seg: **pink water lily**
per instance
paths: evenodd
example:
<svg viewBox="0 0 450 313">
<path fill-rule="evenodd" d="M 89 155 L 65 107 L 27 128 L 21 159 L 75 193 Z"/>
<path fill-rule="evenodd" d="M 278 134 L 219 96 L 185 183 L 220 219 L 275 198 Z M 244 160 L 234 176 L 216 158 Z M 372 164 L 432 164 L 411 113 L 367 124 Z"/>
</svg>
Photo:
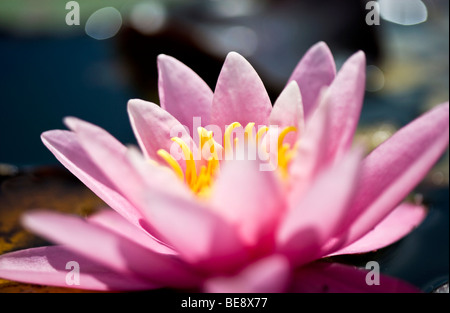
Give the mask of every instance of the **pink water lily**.
<svg viewBox="0 0 450 313">
<path fill-rule="evenodd" d="M 369 252 L 390 245 L 406 235 L 425 218 L 425 207 L 401 202 L 423 178 L 446 149 L 449 138 L 449 103 L 442 104 L 407 125 L 365 157 L 360 149 L 352 145 L 364 97 L 366 64 L 363 51 L 352 55 L 337 73 L 332 55 L 326 44 L 318 43 L 304 55 L 273 107 L 261 80 L 250 64 L 238 53 L 230 53 L 226 59 L 214 92 L 189 68 L 174 58 L 162 55 L 158 58 L 160 105 L 140 100 L 129 100 L 128 112 L 140 149 L 124 146 L 103 129 L 77 118 L 65 118 L 69 130 L 52 130 L 42 134 L 42 140 L 58 160 L 111 207 L 85 218 L 44 211 L 30 212 L 23 217 L 23 223 L 29 229 L 59 245 L 10 252 L 0 256 L 0 277 L 21 282 L 97 290 L 141 290 L 165 287 L 212 292 L 410 292 L 418 289 L 402 281 L 383 276 L 380 285 L 367 286 L 364 271 L 340 264 L 320 262 L 328 256 Z M 79 284 L 67 286 L 67 265 L 71 261 L 78 262 L 80 271 Z M 256 158 L 227 158 L 227 154 L 252 147 L 263 153 Z M 261 170 L 266 165 L 272 165 L 273 170 Z"/>
</svg>

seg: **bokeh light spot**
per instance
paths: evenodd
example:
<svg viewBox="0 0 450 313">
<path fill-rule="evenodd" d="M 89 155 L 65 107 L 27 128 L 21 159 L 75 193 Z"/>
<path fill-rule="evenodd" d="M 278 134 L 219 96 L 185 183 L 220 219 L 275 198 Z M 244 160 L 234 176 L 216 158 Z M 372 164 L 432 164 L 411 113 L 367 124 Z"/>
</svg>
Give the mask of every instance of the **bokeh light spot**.
<svg viewBox="0 0 450 313">
<path fill-rule="evenodd" d="M 120 29 L 122 25 L 122 17 L 119 11 L 112 7 L 105 7 L 94 12 L 88 19 L 85 26 L 85 30 L 86 34 L 93 38 L 98 40 L 102 40 L 107 39 L 113 37 L 117 34 Z"/>
</svg>

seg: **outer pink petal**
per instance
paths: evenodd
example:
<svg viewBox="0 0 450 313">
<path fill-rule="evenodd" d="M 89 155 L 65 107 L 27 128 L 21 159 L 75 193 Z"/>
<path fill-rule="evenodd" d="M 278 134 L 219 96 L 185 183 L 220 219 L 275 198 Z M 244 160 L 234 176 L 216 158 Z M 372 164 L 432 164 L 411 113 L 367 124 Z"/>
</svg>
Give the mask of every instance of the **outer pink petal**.
<svg viewBox="0 0 450 313">
<path fill-rule="evenodd" d="M 119 191 L 129 200 L 136 205 L 132 198 L 136 191 L 141 189 L 144 184 L 141 177 L 130 163 L 127 157 L 127 148 L 123 145 L 110 134 L 98 126 L 94 125 L 76 118 L 65 118 L 66 125 L 77 134 L 79 143 L 97 166 Z"/>
<path fill-rule="evenodd" d="M 305 117 L 309 118 L 316 107 L 322 89 L 330 85 L 334 79 L 336 74 L 336 68 L 332 54 L 327 45 L 323 42 L 319 42 L 308 50 L 293 72 L 288 82 L 296 81 L 300 89 L 302 95 L 304 108 Z"/>
<path fill-rule="evenodd" d="M 192 136 L 197 130 L 193 128 L 193 117 L 201 117 L 201 126 L 208 125 L 210 121 L 211 109 L 213 97 L 213 93 L 207 84 L 193 71 L 188 67 L 176 59 L 166 55 L 158 55 L 159 93 L 161 103 L 161 107 L 171 114 L 182 124 L 187 126 Z"/>
<path fill-rule="evenodd" d="M 267 164 L 254 160 L 235 160 L 231 161 L 226 161 L 222 166 L 220 175 L 214 185 L 213 193 L 211 199 L 211 204 L 214 210 L 221 216 L 234 225 L 235 225 L 243 241 L 250 246 L 262 246 L 262 242 L 266 242 L 266 239 L 272 238 L 276 225 L 285 207 L 285 203 L 281 187 L 275 172 L 275 167 L 269 171 L 265 171 L 263 166 Z"/>
<path fill-rule="evenodd" d="M 291 269 L 288 261 L 283 257 L 279 255 L 273 255 L 260 260 L 250 265 L 234 276 L 212 278 L 205 282 L 204 288 L 206 292 L 219 293 L 278 293 L 286 291 L 286 288 L 289 282 Z"/>
<path fill-rule="evenodd" d="M 41 137 L 43 142 L 47 147 L 63 165 L 67 168 L 79 179 L 98 196 L 108 204 L 112 208 L 136 226 L 140 227 L 139 221 L 142 217 L 138 210 L 119 192 L 115 186 L 90 158 L 80 144 L 76 135 L 72 132 L 59 130 L 54 130 L 43 133 Z"/>
<path fill-rule="evenodd" d="M 371 231 L 361 238 L 352 244 L 329 255 L 353 254 L 364 253 L 383 248 L 399 240 L 408 234 L 423 221 L 426 216 L 426 210 L 424 207 L 405 203 L 395 209 Z"/>
<path fill-rule="evenodd" d="M 445 103 L 425 114 L 400 130 L 371 153 L 363 162 L 361 182 L 359 186 L 349 219 L 349 226 L 346 236 L 346 244 L 350 244 L 365 235 L 386 217 L 407 195 L 422 179 L 446 149 L 449 139 L 449 104 Z"/>
<path fill-rule="evenodd" d="M 321 249 L 322 245 L 334 235 L 340 231 L 340 227 L 345 219 L 349 204 L 353 197 L 355 187 L 358 181 L 360 152 L 356 151 L 346 156 L 342 161 L 319 175 L 299 203 L 288 212 L 281 223 L 278 230 L 277 237 L 278 250 L 289 257 L 294 264 L 300 265 L 322 256 L 323 251 Z"/>
<path fill-rule="evenodd" d="M 194 201 L 177 197 L 162 193 L 150 193 L 147 196 L 148 205 L 143 211 L 150 226 L 155 229 L 164 241 L 172 246 L 180 255 L 184 259 L 202 270 L 209 271 L 214 271 L 229 270 L 241 265 L 247 258 L 246 252 L 233 226 L 228 223 L 199 201 Z"/>
<path fill-rule="evenodd" d="M 290 288 L 290 292 L 309 293 L 415 293 L 420 292 L 420 290 L 406 282 L 384 275 L 380 275 L 380 285 L 368 285 L 366 282 L 367 271 L 336 263 L 313 263 L 298 270 L 294 276 L 294 282 Z"/>
<path fill-rule="evenodd" d="M 101 226 L 112 232 L 114 232 L 128 239 L 149 249 L 158 253 L 167 254 L 171 254 L 173 255 L 177 253 L 165 245 L 161 243 L 151 236 L 146 232 L 141 229 L 130 223 L 121 216 L 114 211 L 109 209 L 104 209 L 88 217 L 88 222 L 97 225 Z"/>
<path fill-rule="evenodd" d="M 272 108 L 271 102 L 263 83 L 254 69 L 242 56 L 234 52 L 228 54 L 218 80 L 214 94 L 211 120 L 212 124 L 217 125 L 222 128 L 222 134 L 226 125 L 237 122 L 244 126 L 253 121 L 258 126 L 267 125 L 269 116 Z"/>
<path fill-rule="evenodd" d="M 155 283 L 137 278 L 131 275 L 126 275 L 113 271 L 109 268 L 91 261 L 83 256 L 71 252 L 65 248 L 60 246 L 51 246 L 28 249 L 9 253 L 0 256 L 0 278 L 27 283 L 80 289 L 106 291 L 125 291 L 153 289 L 159 287 Z M 76 261 L 79 266 L 79 284 L 73 284 L 73 277 L 71 272 L 74 268 L 70 262 Z"/>
<path fill-rule="evenodd" d="M 328 150 L 329 158 L 334 159 L 344 154 L 351 146 L 356 128 L 358 124 L 364 96 L 365 90 L 366 64 L 365 54 L 361 50 L 348 59 L 342 67 L 335 79 L 324 95 L 320 105 L 329 105 L 331 110 L 330 119 L 330 140 Z"/>
<path fill-rule="evenodd" d="M 74 118 L 70 118 L 65 121 L 71 129 L 75 131 L 83 148 L 91 158 L 123 195 L 138 208 L 142 203 L 142 195 L 149 190 L 181 194 L 186 188 L 180 188 L 181 184 L 174 174 L 166 169 L 149 164 L 145 168 L 142 166 L 138 166 L 132 151 L 124 146 L 108 133 L 104 130 L 92 124 Z M 142 162 L 148 163 L 141 156 Z M 171 185 L 171 189 L 166 187 Z"/>
<path fill-rule="evenodd" d="M 178 146 L 170 139 L 173 137 L 179 137 L 194 151 L 195 145 L 188 130 L 172 115 L 157 105 L 153 103 L 137 99 L 133 99 L 128 102 L 128 111 L 132 127 L 138 142 L 144 154 L 148 157 L 155 160 L 161 160 L 157 153 L 158 149 L 163 149 L 169 152 Z M 178 157 L 180 166 L 185 169 L 185 162 Z M 171 153 L 175 156 L 182 156 L 181 152 L 177 153 Z M 179 150 L 179 149 L 173 151 L 175 152 Z"/>
<path fill-rule="evenodd" d="M 70 250 L 94 261 L 104 265 L 113 270 L 127 276 L 131 275 L 147 279 L 159 285 L 178 287 L 193 287 L 197 282 L 197 277 L 178 259 L 172 255 L 162 254 L 152 251 L 100 226 L 88 223 L 80 218 L 57 213 L 43 212 L 35 212 L 24 215 L 23 222 L 25 226 L 37 234 L 44 237 L 53 242 L 64 245 Z"/>
</svg>

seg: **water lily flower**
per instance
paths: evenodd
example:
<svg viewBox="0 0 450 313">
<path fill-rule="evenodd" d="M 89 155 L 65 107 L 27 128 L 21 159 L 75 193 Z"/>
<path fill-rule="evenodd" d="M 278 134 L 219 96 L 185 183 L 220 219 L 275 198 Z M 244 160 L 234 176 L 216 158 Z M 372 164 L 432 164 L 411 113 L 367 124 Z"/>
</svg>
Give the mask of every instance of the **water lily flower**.
<svg viewBox="0 0 450 313">
<path fill-rule="evenodd" d="M 358 52 L 349 58 L 337 73 L 332 54 L 326 44 L 322 42 L 310 48 L 293 72 L 286 86 L 273 106 L 261 80 L 251 65 L 237 53 L 228 53 L 214 92 L 199 76 L 178 60 L 162 54 L 158 59 L 160 105 L 136 99 L 128 101 L 128 112 L 140 149 L 125 146 L 100 127 L 73 117 L 64 120 L 70 130 L 52 130 L 42 134 L 42 140 L 55 157 L 110 207 L 86 218 L 45 211 L 30 212 L 22 218 L 26 228 L 58 245 L 21 250 L 0 255 L 0 277 L 21 282 L 96 290 L 144 290 L 164 287 L 211 292 L 377 292 L 401 292 L 418 291 L 415 287 L 394 278 L 382 276 L 380 285 L 367 285 L 364 271 L 345 265 L 320 261 L 334 255 L 364 253 L 385 247 L 405 236 L 425 218 L 425 207 L 402 202 L 441 156 L 449 142 L 449 103 L 440 105 L 410 123 L 366 156 L 352 144 L 364 97 L 366 64 L 364 52 Z M 76 285 L 67 285 L 68 262 L 79 264 L 79 278 Z"/>
</svg>

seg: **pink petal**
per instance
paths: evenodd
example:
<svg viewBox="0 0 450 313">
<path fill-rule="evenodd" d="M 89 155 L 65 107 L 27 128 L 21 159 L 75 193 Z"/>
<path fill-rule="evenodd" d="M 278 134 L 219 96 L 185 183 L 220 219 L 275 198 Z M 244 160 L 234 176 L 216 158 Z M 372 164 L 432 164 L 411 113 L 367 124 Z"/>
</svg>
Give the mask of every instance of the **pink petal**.
<svg viewBox="0 0 450 313">
<path fill-rule="evenodd" d="M 188 67 L 176 59 L 166 55 L 158 55 L 159 90 L 159 95 L 161 103 L 161 107 L 171 114 L 182 124 L 188 128 L 192 136 L 197 130 L 193 128 L 193 117 L 201 117 L 201 126 L 208 125 L 210 121 L 211 109 L 213 97 L 213 93 L 207 84 L 193 71 Z"/>
<path fill-rule="evenodd" d="M 330 111 L 328 106 L 321 106 L 316 110 L 306 126 L 305 132 L 301 135 L 301 139 L 297 148 L 295 157 L 291 162 L 289 169 L 289 175 L 291 182 L 291 189 L 289 197 L 289 205 L 298 203 L 311 181 L 322 169 L 326 168 L 328 164 L 327 151 L 329 139 L 329 129 Z"/>
<path fill-rule="evenodd" d="M 332 54 L 327 45 L 323 42 L 319 42 L 308 50 L 293 72 L 288 82 L 296 81 L 300 89 L 303 99 L 305 117 L 309 118 L 315 109 L 322 89 L 330 85 L 334 79 L 336 74 L 336 68 Z"/>
<path fill-rule="evenodd" d="M 205 282 L 204 288 L 206 292 L 219 293 L 277 293 L 284 292 L 289 282 L 290 274 L 291 269 L 289 263 L 284 257 L 277 255 L 273 255 L 257 261 L 245 268 L 237 274 L 233 276 L 216 277 L 212 278 Z"/>
<path fill-rule="evenodd" d="M 144 154 L 148 157 L 155 160 L 161 160 L 157 153 L 158 149 L 163 149 L 169 152 L 175 147 L 177 147 L 171 139 L 173 137 L 179 137 L 194 151 L 195 145 L 188 130 L 174 117 L 169 113 L 153 103 L 137 99 L 133 99 L 128 102 L 128 111 L 132 127 L 138 142 Z M 179 165 L 185 170 L 185 162 L 179 158 Z M 181 156 L 181 152 L 177 155 Z"/>
<path fill-rule="evenodd" d="M 121 216 L 112 210 L 108 209 L 104 209 L 88 217 L 88 222 L 103 227 L 112 232 L 114 232 L 146 248 L 158 253 L 175 255 L 177 253 L 160 242 L 143 230 L 130 223 Z"/>
<path fill-rule="evenodd" d="M 142 184 L 141 188 L 137 187 L 134 193 L 134 197 L 141 205 L 143 200 L 145 207 L 147 199 L 145 196 L 148 190 L 156 191 L 170 194 L 180 198 L 193 199 L 193 194 L 186 184 L 178 178 L 172 170 L 166 167 L 155 165 L 148 161 L 136 147 L 129 147 L 126 157 L 129 163 L 134 169 L 135 173 L 140 176 Z"/>
<path fill-rule="evenodd" d="M 173 173 L 164 168 L 148 164 L 145 167 L 137 165 L 136 156 L 132 156 L 132 151 L 124 146 L 108 133 L 104 130 L 92 124 L 74 118 L 66 119 L 66 123 L 76 132 L 80 143 L 91 158 L 104 173 L 130 202 L 138 208 L 142 207 L 143 196 L 149 190 L 174 193 L 181 195 L 183 191 L 187 191 L 185 187 L 180 187 L 181 183 Z M 149 163 L 142 157 L 141 163 Z M 171 189 L 166 187 L 171 185 Z"/>
<path fill-rule="evenodd" d="M 242 56 L 234 52 L 230 52 L 227 57 L 224 64 L 217 83 L 214 95 L 211 120 L 212 124 L 217 125 L 222 128 L 222 134 L 226 125 L 237 122 L 244 126 L 253 121 L 256 126 L 267 125 L 269 116 L 272 108 L 271 102 L 263 83 L 254 69 Z"/>
<path fill-rule="evenodd" d="M 159 234 L 163 238 L 164 242 L 170 244 L 180 255 L 184 259 L 202 270 L 209 271 L 218 271 L 230 269 L 242 264 L 247 258 L 243 245 L 240 241 L 233 226 L 227 223 L 203 203 L 197 200 L 189 200 L 162 193 L 153 193 L 149 192 L 147 199 L 148 206 L 143 211 L 146 217 L 146 220 Z"/>
<path fill-rule="evenodd" d="M 289 257 L 293 263 L 300 265 L 322 256 L 321 246 L 326 242 L 335 234 L 340 231 L 340 227 L 345 219 L 349 204 L 353 197 L 355 187 L 358 182 L 359 166 L 361 153 L 358 151 L 351 151 L 342 161 L 321 173 L 311 186 L 299 203 L 288 212 L 279 226 L 277 237 L 278 250 Z"/>
<path fill-rule="evenodd" d="M 366 277 L 370 271 L 361 270 L 357 268 L 336 263 L 314 263 L 300 268 L 296 273 L 294 277 L 295 281 L 290 288 L 290 292 L 309 293 L 415 293 L 420 292 L 420 290 L 406 282 L 384 275 L 380 275 L 380 285 L 370 285 L 366 283 Z M 371 272 L 369 278 L 373 277 Z"/>
<path fill-rule="evenodd" d="M 111 207 L 128 220 L 135 226 L 140 227 L 139 221 L 142 217 L 138 210 L 119 192 L 115 186 L 90 158 L 80 144 L 76 135 L 72 132 L 59 130 L 51 130 L 43 133 L 41 137 L 42 141 L 61 163 L 67 168 L 91 190 Z"/>
<path fill-rule="evenodd" d="M 297 127 L 298 131 L 292 136 L 288 135 L 284 141 L 293 145 L 299 135 L 303 135 L 305 125 L 304 118 L 302 98 L 299 88 L 296 82 L 292 80 L 282 92 L 276 101 L 270 115 L 269 120 L 270 125 L 277 125 L 281 129 L 291 126 Z"/>
<path fill-rule="evenodd" d="M 261 247 L 263 242 L 272 237 L 274 231 L 278 221 L 283 211 L 285 204 L 282 193 L 280 183 L 275 175 L 274 168 L 270 171 L 264 171 L 261 166 L 268 165 L 255 160 L 235 160 L 223 162 L 220 175 L 214 185 L 213 193 L 211 197 L 211 204 L 214 211 L 231 223 L 236 227 L 243 241 L 250 246 L 254 246 L 257 244 Z"/>
<path fill-rule="evenodd" d="M 0 278 L 26 283 L 80 289 L 106 291 L 119 291 L 146 290 L 160 287 L 152 282 L 136 278 L 135 276 L 121 274 L 97 263 L 93 262 L 81 255 L 75 254 L 60 246 L 49 246 L 17 251 L 5 254 L 0 256 Z M 72 262 L 78 262 L 79 274 L 79 281 L 74 281 L 73 271 L 75 268 Z"/>
<path fill-rule="evenodd" d="M 449 141 L 449 104 L 445 103 L 428 112 L 400 130 L 376 149 L 363 161 L 362 176 L 349 217 L 348 228 L 346 235 L 347 240 L 344 244 L 349 244 L 357 240 L 366 234 L 385 218 L 407 195 L 420 182 L 446 149 Z"/>
<path fill-rule="evenodd" d="M 88 223 L 80 218 L 51 212 L 35 212 L 26 214 L 23 218 L 24 225 L 33 232 L 53 242 L 64 245 L 70 250 L 105 266 L 116 272 L 129 276 L 141 277 L 163 286 L 184 287 L 191 287 L 195 285 L 197 279 L 194 273 L 190 272 L 186 265 L 172 255 L 156 253 L 121 236 L 116 232 L 112 232 L 103 227 Z"/>
<path fill-rule="evenodd" d="M 330 139 L 328 151 L 328 155 L 332 159 L 343 155 L 351 146 L 356 128 L 358 124 L 364 96 L 365 90 L 366 62 L 365 55 L 361 50 L 348 59 L 342 67 L 336 78 L 326 92 L 322 101 L 323 103 L 318 105 L 329 105 L 331 110 L 330 118 Z"/>
<path fill-rule="evenodd" d="M 423 207 L 405 203 L 399 206 L 395 209 L 371 231 L 361 238 L 353 243 L 329 255 L 353 254 L 364 253 L 380 249 L 385 247 L 399 240 L 408 234 L 424 220 L 426 216 L 426 209 Z"/>
<path fill-rule="evenodd" d="M 119 191 L 136 206 L 132 196 L 137 192 L 135 191 L 141 189 L 144 183 L 140 175 L 130 163 L 127 157 L 127 148 L 118 141 L 110 134 L 98 126 L 94 125 L 76 118 L 65 118 L 66 125 L 76 133 L 79 143 L 97 166 Z"/>
</svg>

